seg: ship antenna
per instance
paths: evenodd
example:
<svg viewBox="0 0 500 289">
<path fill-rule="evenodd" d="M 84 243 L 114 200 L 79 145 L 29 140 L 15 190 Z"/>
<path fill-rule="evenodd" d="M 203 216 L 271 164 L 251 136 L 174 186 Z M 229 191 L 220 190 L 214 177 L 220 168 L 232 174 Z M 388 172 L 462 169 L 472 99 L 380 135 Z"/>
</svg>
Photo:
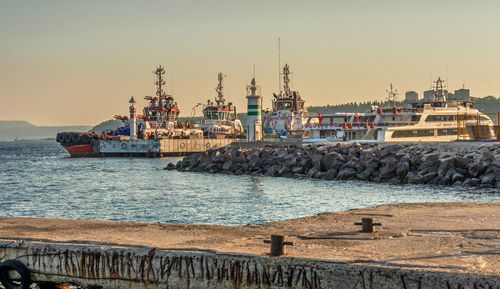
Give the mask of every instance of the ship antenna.
<svg viewBox="0 0 500 289">
<path fill-rule="evenodd" d="M 393 106 L 396 106 L 397 95 L 398 95 L 397 89 L 394 89 L 392 83 L 390 83 L 390 90 L 386 90 L 387 94 L 388 92 L 387 101 L 387 106 L 388 108 L 391 101 L 393 102 Z"/>
<path fill-rule="evenodd" d="M 290 89 L 289 85 L 290 81 L 289 75 L 292 74 L 289 69 L 289 68 L 288 64 L 285 64 L 284 68 L 283 66 L 283 78 L 284 84 L 283 89 L 285 96 L 291 95 L 290 94 Z"/>
<path fill-rule="evenodd" d="M 224 100 L 223 85 L 223 80 L 226 75 L 225 75 L 221 72 L 219 72 L 218 75 L 218 84 L 216 88 L 217 96 L 216 102 L 220 105 L 224 103 L 225 99 Z"/>
<path fill-rule="evenodd" d="M 440 101 L 446 101 L 446 99 L 444 93 L 444 88 L 446 87 L 444 84 L 444 82 L 446 82 L 439 77 L 438 78 L 434 83 L 435 83 L 434 89 L 435 91 L 435 100 Z"/>
<path fill-rule="evenodd" d="M 164 73 L 165 75 L 165 70 L 161 65 L 152 73 L 156 74 L 157 78 L 155 84 L 157 87 L 156 95 L 160 98 L 158 99 L 160 99 L 165 96 L 165 93 L 162 86 L 166 83 L 164 79 L 163 78 Z"/>
</svg>

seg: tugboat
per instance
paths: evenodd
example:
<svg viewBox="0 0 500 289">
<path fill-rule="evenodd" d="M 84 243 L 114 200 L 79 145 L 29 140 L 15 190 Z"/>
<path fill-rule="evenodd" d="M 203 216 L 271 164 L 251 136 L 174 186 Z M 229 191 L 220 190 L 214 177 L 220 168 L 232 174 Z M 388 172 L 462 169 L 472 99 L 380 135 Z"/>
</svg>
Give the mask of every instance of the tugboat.
<svg viewBox="0 0 500 289">
<path fill-rule="evenodd" d="M 149 104 L 143 108 L 143 115 L 137 115 L 137 122 L 138 138 L 143 139 L 182 138 L 193 138 L 202 137 L 203 133 L 201 129 L 196 127 L 190 123 L 178 123 L 178 119 L 180 111 L 177 103 L 172 96 L 167 94 L 163 89 L 166 82 L 163 78 L 165 70 L 161 65 L 153 72 L 158 80 L 154 81 L 157 88 L 155 96 L 145 96 L 144 99 L 148 100 Z M 129 122 L 126 116 L 115 115 L 115 119 L 121 120 L 125 123 L 122 128 L 113 133 L 116 135 L 129 135 Z"/>
<path fill-rule="evenodd" d="M 291 73 L 288 64 L 285 64 L 283 68 L 283 90 L 278 94 L 273 93 L 274 98 L 272 100 L 272 111 L 265 113 L 264 130 L 265 134 L 274 136 L 278 135 L 283 136 L 289 135 L 295 137 L 300 137 L 302 134 L 304 126 L 308 119 L 308 113 L 305 107 L 305 102 L 300 95 L 298 91 L 292 91 L 289 86 L 290 82 L 289 76 Z"/>
<path fill-rule="evenodd" d="M 225 76 L 221 71 L 218 75 L 218 83 L 215 89 L 217 93 L 215 100 L 215 102 L 209 99 L 203 109 L 203 115 L 204 119 L 200 126 L 203 130 L 206 137 L 211 138 L 236 138 L 242 136 L 244 130 L 241 122 L 237 117 L 236 108 L 232 102 L 226 103 L 223 92 L 223 80 Z"/>
<path fill-rule="evenodd" d="M 155 150 L 157 146 L 154 140 L 169 139 L 199 139 L 203 138 L 203 130 L 190 123 L 181 123 L 177 122 L 180 111 L 177 103 L 171 95 L 167 95 L 163 89 L 166 82 L 163 78 L 165 70 L 161 65 L 153 72 L 157 78 L 155 84 L 157 88 L 156 92 L 156 96 L 147 96 L 143 97 L 150 102 L 143 110 L 144 115 L 137 115 L 135 106 L 136 102 L 133 96 L 129 100 L 130 108 L 130 116 L 115 115 L 114 118 L 123 122 L 122 126 L 113 131 L 91 132 L 62 132 L 57 134 L 56 139 L 68 152 L 71 157 L 90 157 L 103 155 L 103 146 L 108 141 L 134 141 L 138 140 L 145 141 L 151 140 L 151 142 L 144 143 L 145 153 L 150 153 L 153 146 Z M 127 145 L 120 144 L 122 148 Z M 138 154 L 143 153 L 139 151 Z"/>
</svg>

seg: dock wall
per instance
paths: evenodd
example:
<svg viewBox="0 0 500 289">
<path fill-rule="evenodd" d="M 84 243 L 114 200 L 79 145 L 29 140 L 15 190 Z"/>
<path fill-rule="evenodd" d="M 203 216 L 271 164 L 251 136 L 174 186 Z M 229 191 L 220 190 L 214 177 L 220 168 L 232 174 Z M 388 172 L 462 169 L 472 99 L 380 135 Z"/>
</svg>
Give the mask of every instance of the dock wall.
<svg viewBox="0 0 500 289">
<path fill-rule="evenodd" d="M 159 140 L 100 140 L 95 149 L 100 156 L 133 156 L 156 157 L 179 156 L 183 156 L 195 153 L 203 152 L 207 150 L 224 146 L 232 143 L 236 141 L 235 139 L 161 139 Z"/>
<path fill-rule="evenodd" d="M 117 289 L 128 288 L 168 288 L 172 289 L 183 288 L 199 289 L 204 288 L 304 288 L 311 289 L 330 288 L 375 289 L 474 289 L 479 288 L 500 289 L 500 276 L 481 276 L 461 273 L 437 272 L 427 268 L 402 269 L 372 265 L 366 265 L 288 257 L 272 257 L 264 255 L 242 255 L 217 253 L 213 251 L 196 251 L 135 247 L 113 244 L 68 244 L 44 242 L 5 241 L 0 241 L 0 263 L 13 258 L 27 266 L 35 282 L 47 281 L 57 283 L 66 282 L 89 288 Z"/>
</svg>

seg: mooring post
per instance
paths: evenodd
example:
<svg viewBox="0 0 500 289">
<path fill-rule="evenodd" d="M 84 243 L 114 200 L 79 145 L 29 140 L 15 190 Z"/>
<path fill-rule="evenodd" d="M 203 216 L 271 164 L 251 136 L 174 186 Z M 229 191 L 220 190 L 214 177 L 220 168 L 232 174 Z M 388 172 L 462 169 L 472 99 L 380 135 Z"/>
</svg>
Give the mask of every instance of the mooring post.
<svg viewBox="0 0 500 289">
<path fill-rule="evenodd" d="M 286 241 L 286 237 L 283 235 L 271 235 L 271 239 L 269 240 L 265 240 L 262 242 L 266 243 L 270 243 L 271 245 L 271 250 L 270 254 L 273 256 L 278 256 L 287 254 L 285 245 L 293 246 L 293 242 L 289 241 Z"/>
<path fill-rule="evenodd" d="M 362 232 L 370 233 L 374 233 L 375 231 L 375 226 L 382 226 L 382 223 L 376 223 L 373 218 L 362 218 L 361 222 L 356 222 L 355 225 L 363 226 L 362 227 Z"/>
</svg>

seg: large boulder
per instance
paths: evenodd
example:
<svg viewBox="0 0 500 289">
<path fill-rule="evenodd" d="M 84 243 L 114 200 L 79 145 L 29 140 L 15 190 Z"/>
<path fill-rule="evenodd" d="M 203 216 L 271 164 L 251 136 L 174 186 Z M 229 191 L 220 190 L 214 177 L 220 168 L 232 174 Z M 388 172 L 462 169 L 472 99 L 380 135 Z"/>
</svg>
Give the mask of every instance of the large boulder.
<svg viewBox="0 0 500 289">
<path fill-rule="evenodd" d="M 404 155 L 398 162 L 396 168 L 396 174 L 400 176 L 406 176 L 407 174 L 410 170 L 410 158 L 408 155 Z"/>
<path fill-rule="evenodd" d="M 453 158 L 447 158 L 442 160 L 437 170 L 438 176 L 440 177 L 444 177 L 450 170 L 455 168 L 455 159 Z"/>
<path fill-rule="evenodd" d="M 323 171 L 325 170 L 325 166 L 323 158 L 323 155 L 319 153 L 314 153 L 311 157 L 312 166 L 315 168 L 319 171 Z"/>
<path fill-rule="evenodd" d="M 491 172 L 489 173 L 484 175 L 480 178 L 481 180 L 481 185 L 490 187 L 495 185 L 496 179 L 495 173 Z"/>
<path fill-rule="evenodd" d="M 385 179 L 383 180 L 389 179 L 395 176 L 397 169 L 397 161 L 394 157 L 390 157 L 382 161 L 383 165 L 380 170 L 380 171 L 379 175 L 381 179 Z"/>
<path fill-rule="evenodd" d="M 473 178 L 477 178 L 483 174 L 485 172 L 486 168 L 483 164 L 482 162 L 475 162 L 468 165 L 468 172 L 471 177 Z"/>
<path fill-rule="evenodd" d="M 421 184 L 425 183 L 423 176 L 417 173 L 413 172 L 409 172 L 406 177 L 409 184 Z"/>
<path fill-rule="evenodd" d="M 338 172 L 337 179 L 345 180 L 354 178 L 355 177 L 357 173 L 355 169 L 351 167 L 347 166 L 343 168 Z"/>
<path fill-rule="evenodd" d="M 423 177 L 423 181 L 424 183 L 428 183 L 435 179 L 437 176 L 437 172 L 430 172 L 422 176 Z"/>
<path fill-rule="evenodd" d="M 462 174 L 458 172 L 456 172 L 452 175 L 451 179 L 452 183 L 457 183 L 455 182 L 460 181 L 461 183 L 465 180 L 465 176 Z"/>
</svg>

